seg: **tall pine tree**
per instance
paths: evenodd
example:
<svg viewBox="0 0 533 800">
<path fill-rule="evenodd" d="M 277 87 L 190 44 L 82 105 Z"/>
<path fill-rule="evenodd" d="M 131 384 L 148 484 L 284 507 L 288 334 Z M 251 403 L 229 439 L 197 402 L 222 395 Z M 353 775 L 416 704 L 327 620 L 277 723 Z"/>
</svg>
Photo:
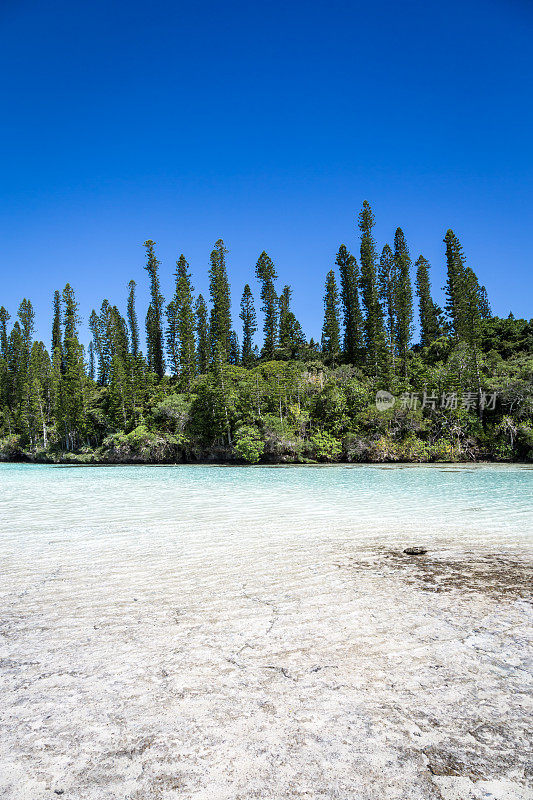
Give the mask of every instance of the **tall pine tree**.
<svg viewBox="0 0 533 800">
<path fill-rule="evenodd" d="M 201 293 L 197 299 L 195 306 L 197 346 L 197 364 L 199 374 L 205 374 L 208 370 L 210 357 L 209 348 L 209 339 L 208 316 L 207 306 Z"/>
<path fill-rule="evenodd" d="M 135 295 L 136 287 L 136 283 L 134 280 L 130 280 L 128 285 L 129 290 L 127 304 L 127 316 L 129 325 L 131 346 L 131 353 L 133 357 L 137 357 L 139 350 L 139 331 L 136 310 Z"/>
<path fill-rule="evenodd" d="M 255 308 L 250 286 L 246 284 L 243 291 L 240 306 L 240 318 L 242 322 L 243 337 L 242 352 L 241 356 L 243 366 L 250 368 L 253 362 L 253 337 L 257 330 L 257 322 Z"/>
<path fill-rule="evenodd" d="M 412 290 L 410 274 L 411 260 L 402 229 L 398 228 L 395 234 L 394 243 L 395 281 L 396 341 L 403 375 L 407 377 L 407 366 L 409 349 L 413 333 L 413 307 Z"/>
<path fill-rule="evenodd" d="M 440 322 L 439 320 L 441 312 L 438 306 L 432 301 L 429 273 L 429 263 L 421 254 L 415 263 L 416 269 L 416 289 L 419 302 L 420 338 L 420 342 L 423 347 L 429 346 L 432 342 L 436 340 L 440 334 Z"/>
<path fill-rule="evenodd" d="M 285 359 L 295 358 L 300 355 L 306 344 L 306 340 L 300 324 L 291 309 L 291 303 L 292 291 L 290 287 L 285 285 L 279 299 L 279 351 L 281 356 Z"/>
<path fill-rule="evenodd" d="M 148 240 L 143 243 L 146 250 L 147 260 L 145 268 L 150 277 L 151 310 L 147 318 L 147 323 L 146 327 L 148 350 L 151 355 L 151 368 L 161 380 L 165 371 L 165 364 L 163 348 L 163 336 L 162 319 L 164 299 L 160 289 L 159 272 L 160 263 L 155 254 L 155 241 Z"/>
<path fill-rule="evenodd" d="M 393 252 L 387 243 L 383 248 L 380 259 L 378 274 L 379 297 L 384 311 L 384 321 L 388 342 L 393 372 L 395 371 L 396 342 L 396 301 L 397 279 L 396 263 Z"/>
<path fill-rule="evenodd" d="M 60 292 L 56 290 L 54 294 L 53 307 L 52 339 L 52 356 L 58 348 L 59 350 L 60 356 L 60 360 L 62 363 L 62 339 L 61 328 L 62 324 L 61 311 L 61 296 Z"/>
<path fill-rule="evenodd" d="M 446 234 L 444 240 L 446 247 L 447 278 L 444 290 L 446 298 L 445 309 L 453 335 L 457 339 L 464 338 L 466 321 L 465 296 L 465 260 L 461 244 L 459 240 L 450 228 Z"/>
<path fill-rule="evenodd" d="M 364 337 L 366 348 L 366 358 L 369 370 L 377 377 L 384 372 L 384 363 L 386 356 L 382 309 L 380 304 L 376 276 L 376 267 L 377 257 L 375 241 L 372 234 L 372 229 L 376 221 L 368 202 L 364 201 L 359 217 L 359 226 L 361 233 L 360 257 L 361 263 L 360 284 L 362 301 L 366 316 L 364 323 Z"/>
<path fill-rule="evenodd" d="M 166 344 L 167 354 L 167 362 L 169 366 L 171 374 L 175 376 L 179 375 L 179 349 L 178 332 L 177 307 L 175 299 L 172 299 L 166 308 L 167 324 Z"/>
<path fill-rule="evenodd" d="M 218 239 L 211 254 L 209 274 L 210 284 L 210 297 L 212 305 L 210 319 L 210 340 L 211 354 L 214 359 L 216 350 L 217 357 L 227 361 L 229 355 L 231 324 L 231 309 L 230 290 L 226 264 L 226 258 L 227 250 L 222 239 Z"/>
<path fill-rule="evenodd" d="M 67 283 L 63 292 L 63 316 L 64 332 L 63 345 L 65 368 L 61 378 L 62 388 L 62 418 L 65 446 L 69 450 L 79 446 L 85 429 L 84 367 L 83 350 L 78 339 L 77 327 L 79 323 L 78 308 L 72 287 Z"/>
<path fill-rule="evenodd" d="M 176 289 L 174 301 L 176 305 L 176 311 L 177 333 L 179 345 L 179 364 L 180 374 L 187 387 L 196 373 L 195 334 L 195 319 L 193 307 L 193 288 L 191 283 L 188 263 L 182 253 L 177 261 L 176 280 Z"/>
<path fill-rule="evenodd" d="M 10 316 L 8 312 L 3 305 L 0 308 L 0 353 L 6 360 L 7 356 L 8 337 L 7 328 L 7 324 L 10 320 Z"/>
<path fill-rule="evenodd" d="M 274 265 L 272 261 L 264 250 L 260 255 L 255 268 L 256 276 L 260 282 L 261 286 L 260 296 L 263 304 L 261 310 L 264 315 L 264 323 L 263 327 L 264 335 L 264 342 L 262 350 L 262 357 L 268 360 L 273 359 L 277 343 L 278 333 L 278 305 L 274 282 L 277 278 L 277 276 Z"/>
<path fill-rule="evenodd" d="M 338 359 L 340 351 L 339 301 L 339 295 L 334 271 L 330 270 L 327 275 L 325 287 L 324 306 L 324 318 L 321 343 L 323 353 L 326 359 L 331 363 L 335 363 Z"/>
<path fill-rule="evenodd" d="M 341 300 L 343 313 L 344 331 L 343 349 L 346 360 L 351 363 L 358 363 L 361 357 L 363 342 L 363 321 L 359 298 L 358 282 L 359 278 L 359 269 L 355 257 L 351 255 L 343 243 L 336 256 L 336 264 L 339 269 L 341 285 Z"/>
</svg>

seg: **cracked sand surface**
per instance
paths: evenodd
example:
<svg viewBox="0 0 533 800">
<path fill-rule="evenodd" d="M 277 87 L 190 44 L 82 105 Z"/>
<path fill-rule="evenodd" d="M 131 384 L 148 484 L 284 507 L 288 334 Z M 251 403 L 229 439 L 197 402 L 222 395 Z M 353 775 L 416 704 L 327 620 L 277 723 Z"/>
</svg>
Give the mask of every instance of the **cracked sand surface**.
<svg viewBox="0 0 533 800">
<path fill-rule="evenodd" d="M 131 576 L 131 561 L 67 563 L 4 600 L 1 631 L 0 789 L 5 800 L 36 800 L 58 796 L 80 800 L 127 800 L 283 798 L 494 799 L 529 798 L 527 768 L 531 698 L 527 664 L 530 615 L 527 560 L 483 551 L 440 551 L 411 559 L 393 548 L 344 546 L 339 550 L 316 546 L 268 547 L 268 556 L 227 552 L 227 558 L 198 565 L 196 576 L 162 563 L 136 566 Z"/>
<path fill-rule="evenodd" d="M 72 469 L 5 467 L 0 500 L 0 792 L 2 800 L 250 800 L 525 800 L 533 797 L 527 761 L 531 735 L 531 617 L 527 495 L 529 474 L 518 469 L 354 468 L 252 470 L 196 468 Z M 410 544 L 424 544 L 428 555 L 410 558 L 401 551 Z"/>
</svg>

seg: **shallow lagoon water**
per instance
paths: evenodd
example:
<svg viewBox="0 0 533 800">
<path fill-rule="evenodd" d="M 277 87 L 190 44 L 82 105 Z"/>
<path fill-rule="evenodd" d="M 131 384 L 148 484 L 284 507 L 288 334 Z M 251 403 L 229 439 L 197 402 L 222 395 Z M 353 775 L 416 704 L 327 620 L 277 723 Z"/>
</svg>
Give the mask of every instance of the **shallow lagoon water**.
<svg viewBox="0 0 533 800">
<path fill-rule="evenodd" d="M 459 563 L 503 556 L 529 563 L 533 525 L 533 469 L 517 465 L 401 465 L 289 467 L 144 466 L 84 467 L 0 464 L 0 673 L 5 701 L 0 717 L 0 789 L 7 798 L 42 800 L 58 789 L 76 800 L 141 800 L 145 798 L 360 797 L 417 798 L 526 797 L 522 763 L 527 607 L 519 591 L 495 597 L 476 580 L 456 585 L 441 578 L 438 560 L 429 571 L 388 558 L 408 544 L 424 544 L 441 559 Z M 478 764 L 447 773 L 453 741 L 461 743 L 466 719 L 471 730 L 495 730 L 500 719 L 516 732 L 502 744 L 494 733 L 469 756 Z M 428 710 L 417 719 L 421 697 Z M 514 751 L 517 769 L 505 758 Z"/>
<path fill-rule="evenodd" d="M 151 466 L 80 467 L 0 464 L 0 546 L 4 548 L 14 541 L 17 547 L 32 545 L 52 531 L 66 535 L 71 541 L 108 534 L 137 539 L 156 531 L 171 540 L 200 536 L 207 542 L 227 532 L 259 536 L 272 532 L 287 538 L 304 532 L 309 535 L 329 533 L 343 537 L 380 541 L 411 533 L 425 537 L 459 536 L 462 542 L 524 544 L 533 529 L 533 468 L 525 466 L 445 465 L 368 465 L 281 467 Z"/>
</svg>

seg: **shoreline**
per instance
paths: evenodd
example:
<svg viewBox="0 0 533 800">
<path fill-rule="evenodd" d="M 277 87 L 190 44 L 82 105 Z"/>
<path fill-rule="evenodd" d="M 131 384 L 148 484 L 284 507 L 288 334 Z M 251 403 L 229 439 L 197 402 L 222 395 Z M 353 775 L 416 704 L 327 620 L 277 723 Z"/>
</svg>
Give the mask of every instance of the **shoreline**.
<svg viewBox="0 0 533 800">
<path fill-rule="evenodd" d="M 519 466 L 533 469 L 533 461 L 491 461 L 487 460 L 469 461 L 345 461 L 314 462 L 280 461 L 261 462 L 252 464 L 235 461 L 196 460 L 192 461 L 126 461 L 106 460 L 85 461 L 79 460 L 75 457 L 70 458 L 64 457 L 59 459 L 39 459 L 35 458 L 19 459 L 0 459 L 0 464 L 15 464 L 49 466 L 96 467 L 152 466 L 169 467 L 191 467 L 195 466 L 230 467 L 251 469 L 258 468 L 284 468 L 294 467 L 327 468 L 335 467 L 352 468 L 373 466 L 386 469 L 416 467 L 480 467 L 484 466 L 505 467 Z"/>
</svg>

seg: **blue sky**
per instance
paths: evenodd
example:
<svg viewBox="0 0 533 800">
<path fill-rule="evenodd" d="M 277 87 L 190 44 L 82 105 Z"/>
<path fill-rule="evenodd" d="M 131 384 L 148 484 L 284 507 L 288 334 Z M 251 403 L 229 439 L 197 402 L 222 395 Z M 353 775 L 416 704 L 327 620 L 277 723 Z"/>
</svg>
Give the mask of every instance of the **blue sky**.
<svg viewBox="0 0 533 800">
<path fill-rule="evenodd" d="M 138 318 L 144 319 L 147 291 L 142 242 L 151 237 L 158 243 L 164 294 L 170 297 L 175 259 L 183 251 L 190 263 L 196 288 L 206 294 L 209 252 L 219 236 L 226 242 L 236 323 L 242 286 L 249 281 L 258 300 L 252 268 L 264 248 L 276 263 L 281 283 L 293 286 L 295 311 L 309 337 L 321 335 L 323 282 L 342 241 L 358 255 L 356 216 L 365 198 L 373 205 L 380 248 L 402 226 L 414 259 L 421 252 L 430 260 L 436 299 L 444 282 L 444 232 L 451 226 L 461 239 L 469 262 L 487 288 L 495 314 L 531 317 L 533 84 L 533 4 L 526 0 L 458 0 L 415 2 L 215 2 L 195 3 L 100 0 L 4 0 L 1 4 L 0 99 L 2 277 L 0 299 L 14 317 L 20 300 L 28 295 L 36 307 L 38 333 L 48 344 L 52 293 L 68 281 L 74 286 L 84 321 L 104 297 L 124 308 L 128 281 L 133 277 L 139 285 Z"/>
</svg>

